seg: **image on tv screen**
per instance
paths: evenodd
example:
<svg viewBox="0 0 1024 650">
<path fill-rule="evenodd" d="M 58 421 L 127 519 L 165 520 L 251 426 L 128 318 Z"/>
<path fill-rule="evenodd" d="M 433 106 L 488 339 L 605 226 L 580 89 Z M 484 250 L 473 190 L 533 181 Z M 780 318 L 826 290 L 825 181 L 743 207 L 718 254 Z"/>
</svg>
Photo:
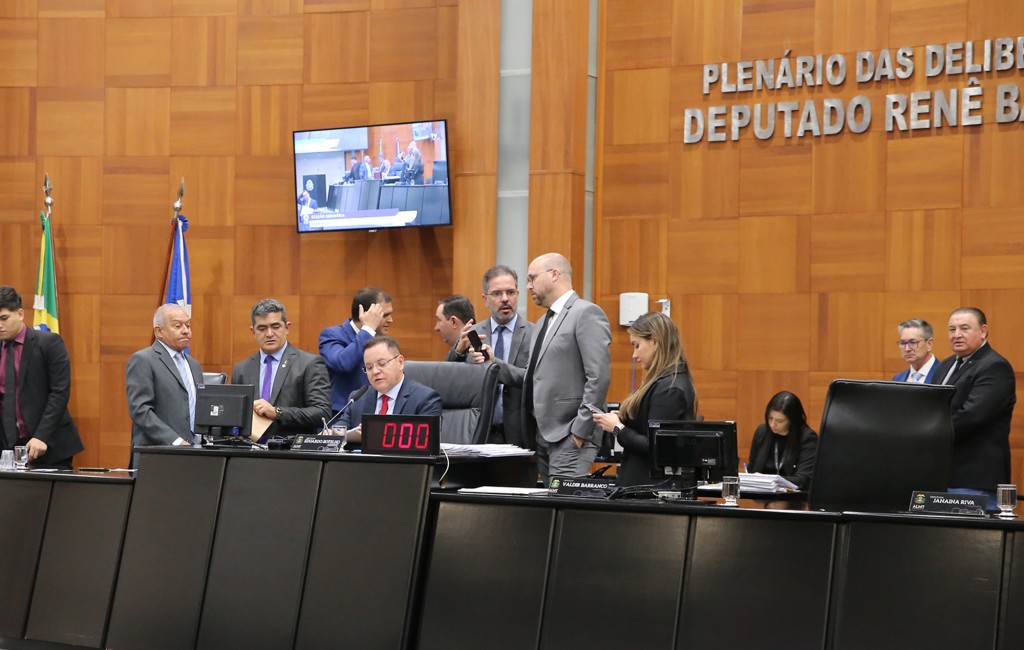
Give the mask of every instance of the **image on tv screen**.
<svg viewBox="0 0 1024 650">
<path fill-rule="evenodd" d="M 446 120 L 437 120 L 293 132 L 297 229 L 301 233 L 346 230 L 370 230 L 399 227 L 451 225 L 451 218 Z"/>
</svg>

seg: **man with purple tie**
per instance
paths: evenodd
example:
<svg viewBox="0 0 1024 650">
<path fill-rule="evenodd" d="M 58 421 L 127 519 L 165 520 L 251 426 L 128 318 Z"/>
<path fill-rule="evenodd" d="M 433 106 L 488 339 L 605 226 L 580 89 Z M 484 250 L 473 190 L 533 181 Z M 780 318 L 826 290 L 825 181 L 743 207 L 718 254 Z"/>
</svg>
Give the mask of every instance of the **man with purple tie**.
<svg viewBox="0 0 1024 650">
<path fill-rule="evenodd" d="M 264 299 L 255 304 L 251 311 L 251 329 L 259 348 L 258 352 L 235 366 L 232 375 L 232 384 L 253 384 L 255 388 L 253 411 L 273 421 L 261 438 L 261 442 L 276 436 L 283 437 L 313 433 L 322 427 L 322 422 L 331 417 L 328 373 L 322 358 L 299 349 L 287 342 L 290 326 L 284 305 L 275 299 Z"/>
</svg>

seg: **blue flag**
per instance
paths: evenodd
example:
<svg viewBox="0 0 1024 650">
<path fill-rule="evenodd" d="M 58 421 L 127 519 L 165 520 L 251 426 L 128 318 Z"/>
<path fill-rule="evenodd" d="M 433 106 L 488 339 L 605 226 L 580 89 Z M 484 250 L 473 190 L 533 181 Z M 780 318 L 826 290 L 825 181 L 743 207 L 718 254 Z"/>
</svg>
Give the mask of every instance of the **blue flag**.
<svg viewBox="0 0 1024 650">
<path fill-rule="evenodd" d="M 184 235 L 188 227 L 188 222 L 185 216 L 178 214 L 175 230 L 168 277 L 168 283 L 165 296 L 165 303 L 180 305 L 191 317 L 192 311 L 192 299 L 188 253 Z"/>
</svg>

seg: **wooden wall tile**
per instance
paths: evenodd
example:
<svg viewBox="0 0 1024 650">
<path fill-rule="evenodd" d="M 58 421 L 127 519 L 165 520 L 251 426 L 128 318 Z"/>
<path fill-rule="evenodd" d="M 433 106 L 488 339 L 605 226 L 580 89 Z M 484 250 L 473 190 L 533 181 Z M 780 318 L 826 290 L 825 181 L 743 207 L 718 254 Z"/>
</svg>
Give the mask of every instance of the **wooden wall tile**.
<svg viewBox="0 0 1024 650">
<path fill-rule="evenodd" d="M 239 84 L 261 85 L 297 83 L 303 79 L 303 18 L 297 15 L 242 17 L 238 19 L 238 31 L 237 80 Z"/>
<path fill-rule="evenodd" d="M 942 290 L 959 289 L 961 281 L 961 210 L 915 210 L 906 212 L 893 212 L 887 215 L 886 266 L 887 291 L 928 290 Z"/>
<path fill-rule="evenodd" d="M 44 173 L 49 173 L 53 187 L 53 213 L 60 223 L 71 225 L 97 225 L 101 224 L 102 203 L 103 160 L 99 157 L 41 157 L 36 170 L 37 178 L 42 178 Z"/>
<path fill-rule="evenodd" d="M 151 158 L 120 158 L 106 157 L 103 164 L 103 196 L 102 219 L 104 224 L 133 224 L 137 223 L 160 224 L 166 223 L 170 227 L 173 216 L 171 209 L 177 188 L 177 180 L 170 177 L 169 159 L 165 157 Z"/>
<path fill-rule="evenodd" d="M 989 123 L 973 129 L 965 134 L 966 151 L 964 160 L 963 203 L 965 207 L 976 208 L 998 207 L 1013 208 L 1024 204 L 1024 184 L 1006 181 L 1005 170 L 1018 169 L 1024 164 L 1024 132 L 1019 129 L 1019 125 L 1009 128 L 1005 126 Z"/>
<path fill-rule="evenodd" d="M 759 141 L 745 140 L 740 143 L 740 214 L 744 216 L 778 214 L 807 214 L 813 211 L 813 195 L 811 178 L 813 173 L 812 146 L 809 142 L 792 140 L 781 141 L 777 132 L 775 146 L 765 146 Z"/>
<path fill-rule="evenodd" d="M 962 280 L 964 289 L 991 289 L 1024 288 L 1024 224 L 1021 219 L 1019 208 L 1001 209 L 968 209 L 963 212 Z"/>
<path fill-rule="evenodd" d="M 671 19 L 673 11 L 672 0 L 656 0 L 638 3 L 630 0 L 607 0 L 604 4 L 605 20 L 616 27 L 608 31 L 605 40 L 606 69 L 612 70 L 666 66 L 671 64 L 673 27 Z"/>
<path fill-rule="evenodd" d="M 5 18 L 35 18 L 38 14 L 37 0 L 11 0 L 0 5 L 0 17 Z"/>
<path fill-rule="evenodd" d="M 605 295 L 617 302 L 618 294 L 625 292 L 643 291 L 658 297 L 666 297 L 666 270 L 669 256 L 667 230 L 667 220 L 655 218 L 608 219 L 597 253 L 602 259 L 617 260 L 617 264 L 608 264 L 594 270 L 604 278 L 601 283 Z M 632 264 L 633 256 L 644 257 L 645 264 Z"/>
<path fill-rule="evenodd" d="M 375 82 L 369 84 L 369 113 L 382 122 L 403 122 L 420 121 L 427 116 L 445 117 L 434 109 L 434 81 L 425 80 L 419 81 L 405 81 Z"/>
<path fill-rule="evenodd" d="M 107 18 L 165 17 L 170 16 L 172 0 L 107 0 L 106 13 Z"/>
<path fill-rule="evenodd" d="M 233 16 L 238 14 L 238 0 L 171 0 L 172 16 Z"/>
<path fill-rule="evenodd" d="M 55 255 L 57 263 L 55 269 L 58 291 L 58 306 L 63 329 L 65 305 L 64 295 L 98 295 L 102 279 L 102 245 L 104 230 L 98 225 L 81 226 L 67 225 L 60 219 L 61 215 L 55 212 L 51 220 Z"/>
<path fill-rule="evenodd" d="M 0 131 L 0 156 L 9 157 L 28 156 L 35 154 L 37 109 L 36 104 L 36 90 L 31 88 L 14 88 L 0 87 L 0 123 L 6 124 L 6 128 Z"/>
<path fill-rule="evenodd" d="M 106 0 L 38 0 L 38 17 L 43 18 L 61 17 L 96 18 L 104 18 L 106 13 Z"/>
<path fill-rule="evenodd" d="M 608 144 L 615 145 L 662 143 L 668 139 L 670 106 L 669 98 L 670 76 L 668 68 L 651 68 L 649 69 L 617 71 L 611 73 L 608 82 L 610 91 L 606 127 L 608 131 Z"/>
<path fill-rule="evenodd" d="M 884 295 L 880 292 L 847 293 L 834 291 L 830 293 L 811 294 L 813 302 L 811 336 L 811 369 L 816 371 L 851 372 L 882 372 L 885 342 L 893 340 L 884 320 Z"/>
<path fill-rule="evenodd" d="M 172 155 L 215 155 L 228 156 L 236 154 L 236 89 L 228 87 L 194 88 L 171 88 L 171 103 L 170 124 L 173 135 L 170 145 Z"/>
<path fill-rule="evenodd" d="M 318 14 L 307 15 L 304 22 L 304 83 L 340 83 L 365 82 L 369 80 L 369 59 L 370 55 L 368 39 L 369 14 L 365 12 Z M 379 41 L 374 43 L 382 51 L 401 51 L 401 48 L 392 48 Z M 377 56 L 376 50 L 372 55 Z"/>
<path fill-rule="evenodd" d="M 106 92 L 105 113 L 105 153 L 109 156 L 165 156 L 170 154 L 170 87 L 158 88 L 108 88 Z"/>
<path fill-rule="evenodd" d="M 674 178 L 671 174 L 671 150 L 667 144 L 610 148 L 605 154 L 604 165 L 604 215 L 609 218 L 629 216 L 647 218 L 668 216 L 671 206 L 669 198 L 671 182 Z"/>
<path fill-rule="evenodd" d="M 737 369 L 742 370 L 810 371 L 811 306 L 808 294 L 798 293 L 779 293 L 775 294 L 741 294 L 738 298 L 738 321 L 748 325 L 737 332 Z"/>
<path fill-rule="evenodd" d="M 889 46 L 890 8 L 892 0 L 868 0 L 863 2 L 851 3 L 841 0 L 819 0 L 815 6 L 815 52 L 852 52 L 868 50 L 876 52 Z"/>
<path fill-rule="evenodd" d="M 184 177 L 186 190 L 182 213 L 188 217 L 191 225 L 199 227 L 216 226 L 233 226 L 235 222 L 235 189 L 236 167 L 234 157 L 198 156 L 176 156 L 171 158 L 167 182 L 170 187 L 176 190 L 178 181 Z"/>
<path fill-rule="evenodd" d="M 171 50 L 171 18 L 123 18 L 106 20 L 106 86 L 141 87 L 169 86 L 170 82 Z"/>
<path fill-rule="evenodd" d="M 37 81 L 37 29 L 38 21 L 26 19 L 2 18 L 0 22 L 0 86 L 35 86 Z"/>
<path fill-rule="evenodd" d="M 889 139 L 887 157 L 886 203 L 889 210 L 914 210 L 934 208 L 953 208 L 963 204 L 963 136 L 959 134 L 937 135 L 921 137 L 927 134 L 920 133 L 913 136 L 902 135 Z"/>
<path fill-rule="evenodd" d="M 36 168 L 33 158 L 6 158 L 0 160 L 0 195 L 3 199 L 0 203 L 0 223 L 26 223 L 38 225 L 38 214 L 43 205 L 43 196 L 40 190 L 42 183 L 37 183 Z"/>
<path fill-rule="evenodd" d="M 321 13 L 351 11 L 367 11 L 371 8 L 371 4 L 370 0 L 304 0 L 303 10 L 307 13 Z"/>
<path fill-rule="evenodd" d="M 412 8 L 411 9 L 371 11 L 369 22 L 369 48 L 363 48 L 357 51 L 347 50 L 347 55 L 357 58 L 368 56 L 369 81 L 401 81 L 433 78 L 436 72 L 437 35 L 436 8 Z"/>
<path fill-rule="evenodd" d="M 967 0 L 892 0 L 889 42 L 904 45 L 919 45 L 962 41 L 966 34 L 968 6 Z"/>
<path fill-rule="evenodd" d="M 186 238 L 189 251 L 190 270 L 193 295 L 203 295 L 212 301 L 217 298 L 226 299 L 234 293 L 235 281 L 235 274 L 237 267 L 233 228 L 225 226 L 208 226 L 203 223 L 201 215 L 193 212 Z M 276 257 L 272 257 L 268 266 L 272 266 Z"/>
<path fill-rule="evenodd" d="M 884 131 L 869 131 L 862 134 L 845 133 L 823 139 L 815 145 L 813 153 L 813 211 L 818 214 L 879 211 L 885 207 L 886 190 L 887 146 Z"/>
<path fill-rule="evenodd" d="M 741 56 L 742 60 L 777 58 L 784 56 L 785 51 L 789 50 L 793 56 L 814 54 L 815 8 L 815 0 L 745 0 L 743 7 Z"/>
<path fill-rule="evenodd" d="M 669 225 L 669 239 L 668 248 L 672 253 L 669 258 L 666 283 L 670 290 L 686 293 L 736 293 L 738 284 L 737 264 L 739 253 L 738 239 L 739 223 L 736 219 L 694 222 L 671 221 Z"/>
<path fill-rule="evenodd" d="M 738 143 L 726 143 L 713 147 L 695 147 L 674 143 L 671 147 L 669 162 L 671 172 L 670 179 L 670 204 L 673 219 L 709 219 L 734 218 L 739 215 L 739 179 L 740 149 Z"/>
<path fill-rule="evenodd" d="M 238 9 L 239 15 L 252 16 L 282 15 L 297 14 L 302 13 L 304 0 L 239 0 Z"/>
<path fill-rule="evenodd" d="M 738 302 L 736 294 L 669 294 L 673 302 L 673 315 L 681 312 L 681 316 L 675 316 L 686 355 L 692 367 L 703 370 L 735 370 L 737 361 Z"/>
<path fill-rule="evenodd" d="M 672 65 L 701 65 L 707 62 L 736 61 L 740 59 L 740 43 L 742 31 L 742 0 L 721 0 L 711 3 L 700 0 L 676 0 L 674 4 L 672 39 Z"/>
<path fill-rule="evenodd" d="M 770 293 L 804 291 L 809 290 L 810 248 L 810 219 L 806 217 L 792 216 L 741 218 L 739 222 L 739 262 L 738 269 L 740 293 Z"/>
<path fill-rule="evenodd" d="M 36 91 L 37 116 L 36 121 L 36 152 L 41 155 L 63 155 L 96 156 L 104 154 L 104 91 L 100 88 L 41 88 Z"/>
<path fill-rule="evenodd" d="M 101 294 L 126 294 L 152 297 L 154 310 L 160 304 L 165 291 L 166 271 L 169 260 L 173 230 L 169 218 L 165 225 L 104 225 L 102 248 L 102 277 Z"/>
<path fill-rule="evenodd" d="M 302 86 L 289 85 L 285 86 L 238 86 L 237 132 L 236 136 L 237 150 L 240 155 L 267 156 L 278 156 L 291 155 L 293 150 L 292 132 L 299 129 L 302 106 Z"/>
<path fill-rule="evenodd" d="M 260 294 L 264 297 L 280 294 L 296 293 L 299 275 L 298 236 L 294 226 L 236 226 L 234 241 L 235 279 L 235 293 Z"/>
<path fill-rule="evenodd" d="M 437 35 L 437 65 L 435 75 L 436 79 L 456 79 L 458 72 L 458 28 L 459 12 L 457 6 L 445 7 L 439 7 L 436 13 L 437 19 L 436 31 Z"/>
<path fill-rule="evenodd" d="M 170 62 L 171 86 L 234 86 L 236 80 L 238 44 L 237 19 L 233 16 L 190 16 L 173 18 L 171 25 L 171 52 L 175 53 Z"/>
<path fill-rule="evenodd" d="M 243 157 L 236 160 L 235 221 L 236 225 L 288 225 L 293 231 L 296 227 L 295 216 L 295 197 L 290 188 L 294 187 L 294 161 L 292 157 L 268 157 Z"/>
<path fill-rule="evenodd" d="M 38 22 L 38 82 L 41 87 L 53 86 L 102 88 L 105 74 L 105 21 L 101 18 L 41 18 Z"/>
<path fill-rule="evenodd" d="M 832 291 L 883 291 L 886 284 L 886 226 L 884 213 L 817 214 L 811 221 L 811 240 L 810 244 L 811 264 L 811 290 L 815 292 Z"/>
<path fill-rule="evenodd" d="M 458 46 L 459 52 L 475 52 L 473 56 L 460 56 L 455 106 L 458 115 L 474 117 L 450 124 L 450 137 L 460 144 L 453 162 L 459 171 L 465 173 L 497 173 L 498 94 L 499 52 L 487 44 L 488 35 L 500 31 L 500 6 L 496 3 L 463 3 L 458 6 L 459 15 Z M 465 30 L 464 26 L 474 26 Z"/>
<path fill-rule="evenodd" d="M 301 129 L 324 129 L 342 126 L 352 126 L 369 123 L 369 84 L 327 84 L 323 85 L 307 85 L 302 87 L 302 114 Z"/>
</svg>

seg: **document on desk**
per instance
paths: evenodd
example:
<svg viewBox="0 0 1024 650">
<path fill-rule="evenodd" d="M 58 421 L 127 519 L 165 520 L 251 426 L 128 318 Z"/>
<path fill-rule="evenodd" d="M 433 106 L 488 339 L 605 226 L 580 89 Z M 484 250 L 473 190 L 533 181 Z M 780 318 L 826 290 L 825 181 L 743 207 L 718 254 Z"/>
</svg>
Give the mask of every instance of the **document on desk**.
<svg viewBox="0 0 1024 650">
<path fill-rule="evenodd" d="M 442 443 L 441 448 L 450 456 L 496 457 L 517 456 L 531 456 L 535 452 L 510 444 L 493 444 L 463 445 L 451 443 Z"/>
<path fill-rule="evenodd" d="M 781 493 L 795 491 L 798 489 L 795 484 L 780 475 L 775 474 L 739 473 L 741 495 L 743 490 L 769 492 Z"/>
<path fill-rule="evenodd" d="M 479 494 L 496 495 L 519 496 L 528 496 L 545 495 L 549 493 L 549 489 L 543 488 L 509 487 L 502 486 L 482 486 L 473 488 L 462 488 L 457 491 L 461 494 Z"/>
</svg>

